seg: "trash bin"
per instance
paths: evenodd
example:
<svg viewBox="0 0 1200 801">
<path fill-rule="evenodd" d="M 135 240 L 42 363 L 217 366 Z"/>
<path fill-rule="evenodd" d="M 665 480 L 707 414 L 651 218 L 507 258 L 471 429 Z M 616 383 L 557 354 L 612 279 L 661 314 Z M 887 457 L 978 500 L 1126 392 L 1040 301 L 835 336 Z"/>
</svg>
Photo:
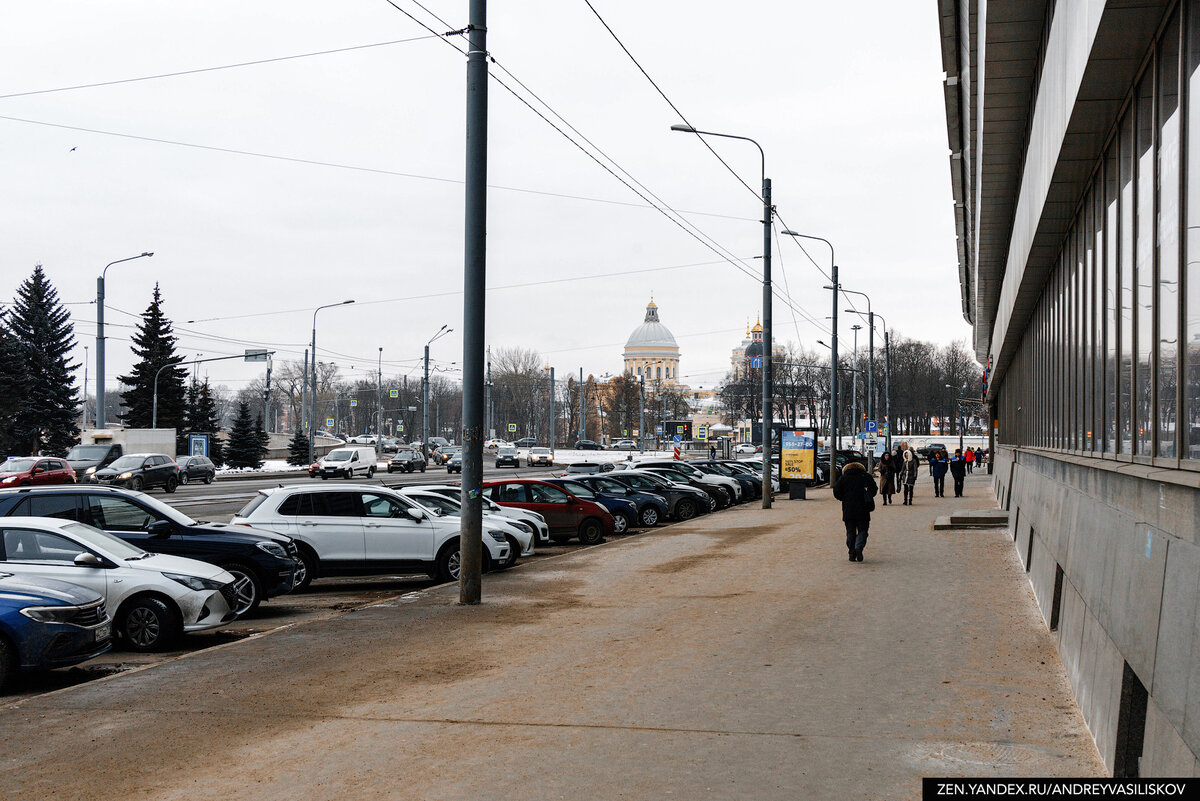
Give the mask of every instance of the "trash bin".
<svg viewBox="0 0 1200 801">
<path fill-rule="evenodd" d="M 789 500 L 806 500 L 806 491 L 807 487 L 800 481 L 792 481 L 789 485 Z"/>
</svg>

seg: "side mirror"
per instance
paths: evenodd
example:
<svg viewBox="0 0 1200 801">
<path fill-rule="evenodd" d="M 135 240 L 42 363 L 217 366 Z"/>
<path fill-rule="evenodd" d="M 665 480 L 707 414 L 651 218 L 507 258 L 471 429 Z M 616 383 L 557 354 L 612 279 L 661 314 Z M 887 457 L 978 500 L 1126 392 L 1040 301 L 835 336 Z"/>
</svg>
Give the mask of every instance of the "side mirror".
<svg viewBox="0 0 1200 801">
<path fill-rule="evenodd" d="M 73 561 L 75 565 L 83 567 L 100 568 L 105 566 L 104 562 L 94 554 L 90 552 L 85 552 L 77 555 Z"/>
<path fill-rule="evenodd" d="M 411 507 L 406 510 L 407 515 L 414 520 L 419 521 L 426 519 L 426 515 L 424 511 L 420 509 Z"/>
<path fill-rule="evenodd" d="M 150 468 L 152 465 L 151 466 L 151 461 L 148 459 L 143 462 L 142 467 L 144 469 Z"/>
<path fill-rule="evenodd" d="M 173 526 L 169 521 L 163 520 L 156 520 L 146 528 L 147 533 L 155 537 L 168 537 L 173 531 Z"/>
<path fill-rule="evenodd" d="M 39 466 L 37 466 L 32 470 L 32 474 L 37 474 L 45 472 L 45 469 Z"/>
</svg>

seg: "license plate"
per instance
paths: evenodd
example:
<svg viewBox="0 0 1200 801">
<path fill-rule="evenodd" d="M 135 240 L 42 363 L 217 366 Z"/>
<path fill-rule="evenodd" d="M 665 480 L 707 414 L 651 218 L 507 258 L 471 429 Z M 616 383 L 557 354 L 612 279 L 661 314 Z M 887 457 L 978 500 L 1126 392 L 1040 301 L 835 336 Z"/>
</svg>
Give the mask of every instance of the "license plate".
<svg viewBox="0 0 1200 801">
<path fill-rule="evenodd" d="M 111 635 L 111 624 L 105 624 L 94 629 L 94 640 L 98 642 L 109 639 Z"/>
</svg>

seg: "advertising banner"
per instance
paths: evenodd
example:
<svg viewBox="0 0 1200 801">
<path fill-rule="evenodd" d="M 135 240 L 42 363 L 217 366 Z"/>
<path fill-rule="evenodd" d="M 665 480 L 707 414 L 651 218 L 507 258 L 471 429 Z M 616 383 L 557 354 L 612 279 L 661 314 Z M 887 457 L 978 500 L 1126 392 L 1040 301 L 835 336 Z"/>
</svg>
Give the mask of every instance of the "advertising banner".
<svg viewBox="0 0 1200 801">
<path fill-rule="evenodd" d="M 791 480 L 815 479 L 816 441 L 814 429 L 782 430 L 781 457 L 781 477 Z"/>
</svg>

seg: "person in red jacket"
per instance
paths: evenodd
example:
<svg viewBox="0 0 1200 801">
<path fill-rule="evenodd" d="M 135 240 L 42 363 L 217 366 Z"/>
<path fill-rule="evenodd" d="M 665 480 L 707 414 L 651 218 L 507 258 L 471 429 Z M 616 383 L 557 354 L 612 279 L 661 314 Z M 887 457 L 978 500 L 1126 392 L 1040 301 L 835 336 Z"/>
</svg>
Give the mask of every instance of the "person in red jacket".
<svg viewBox="0 0 1200 801">
<path fill-rule="evenodd" d="M 974 451 L 969 448 L 965 450 L 964 459 L 966 463 L 967 473 L 973 473 Z"/>
</svg>

